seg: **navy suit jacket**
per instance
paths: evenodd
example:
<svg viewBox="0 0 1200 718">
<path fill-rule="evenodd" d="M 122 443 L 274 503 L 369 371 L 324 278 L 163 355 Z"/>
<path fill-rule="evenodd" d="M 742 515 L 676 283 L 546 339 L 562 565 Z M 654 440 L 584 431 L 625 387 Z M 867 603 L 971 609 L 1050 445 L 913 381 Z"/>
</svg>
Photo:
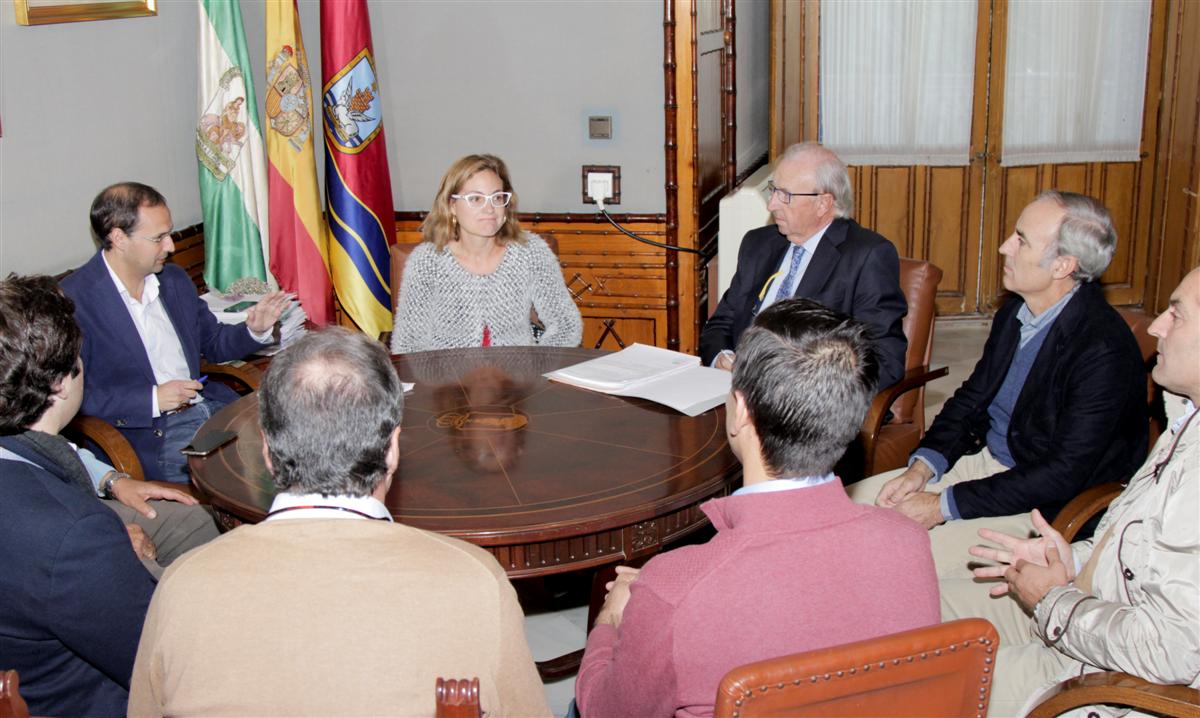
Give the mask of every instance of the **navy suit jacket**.
<svg viewBox="0 0 1200 718">
<path fill-rule="evenodd" d="M 61 467 L 30 448 L 0 436 L 0 445 L 38 465 L 16 460 L 0 460 L 3 493 L 0 508 L 0 664 L 20 672 L 21 692 L 33 715 L 76 716 L 124 716 L 130 678 L 145 615 L 156 583 L 134 555 L 126 529 L 113 511 L 72 483 Z"/>
<path fill-rule="evenodd" d="M 85 389 L 81 412 L 99 417 L 112 424 L 127 438 L 137 454 L 147 479 L 162 480 L 158 459 L 163 439 L 164 417 L 152 417 L 151 389 L 157 384 L 148 355 L 126 306 L 104 263 L 100 251 L 89 261 L 62 281 L 63 290 L 75 301 L 75 318 L 83 333 L 82 359 L 85 369 Z M 263 346 L 251 336 L 245 325 L 221 325 L 197 294 L 194 285 L 182 268 L 168 262 L 159 274 L 160 296 L 182 346 L 192 379 L 199 379 L 200 356 L 211 362 L 222 362 L 241 358 Z M 229 403 L 238 396 L 226 386 L 213 381 L 201 392 L 205 398 Z"/>
<path fill-rule="evenodd" d="M 962 519 L 1020 514 L 1038 508 L 1051 521 L 1062 507 L 1084 489 L 1106 482 L 1126 481 L 1144 460 L 1149 448 L 1145 366 L 1137 342 L 1122 317 L 1106 302 L 1101 287 L 1091 281 L 1080 286 L 1049 329 L 1013 409 L 1006 438 L 1016 467 L 983 479 L 960 483 L 952 489 Z M 962 456 L 984 449 L 990 422 L 988 408 L 1004 381 L 1019 344 L 1020 324 L 1016 317 L 1024 302 L 1018 297 L 1006 303 L 996 314 L 982 356 L 970 376 L 945 404 L 919 446 L 940 452 L 952 466 Z"/>
<path fill-rule="evenodd" d="M 862 227 L 850 219 L 838 218 L 827 229 L 793 296 L 811 299 L 866 324 L 875 347 L 879 363 L 879 388 L 890 386 L 904 377 L 907 342 L 901 325 L 908 306 L 899 285 L 899 257 L 894 245 L 882 236 Z M 734 350 L 741 335 L 752 323 L 760 301 L 759 296 L 768 280 L 778 269 L 790 242 L 773 224 L 748 232 L 741 243 L 735 276 L 700 336 L 700 355 L 704 364 L 709 365 L 721 350 Z"/>
</svg>

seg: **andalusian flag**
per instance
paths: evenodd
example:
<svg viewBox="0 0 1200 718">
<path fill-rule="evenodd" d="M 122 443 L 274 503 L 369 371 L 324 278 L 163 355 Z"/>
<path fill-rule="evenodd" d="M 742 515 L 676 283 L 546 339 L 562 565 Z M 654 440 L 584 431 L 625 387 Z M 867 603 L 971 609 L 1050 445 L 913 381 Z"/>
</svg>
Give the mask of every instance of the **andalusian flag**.
<svg viewBox="0 0 1200 718">
<path fill-rule="evenodd" d="M 329 256 L 334 286 L 343 307 L 363 332 L 376 336 L 392 328 L 388 247 L 395 242 L 395 222 L 381 110 L 380 91 L 375 70 L 368 12 L 365 0 L 344 0 L 321 3 L 323 91 L 323 122 L 326 151 L 326 191 L 329 234 Z"/>
<path fill-rule="evenodd" d="M 266 8 L 266 42 L 267 90 L 265 112 L 268 124 L 266 139 L 269 163 L 270 227 L 270 269 L 283 288 L 296 294 L 309 319 L 319 325 L 329 324 L 333 319 L 327 238 L 316 174 L 312 114 L 312 87 L 295 0 L 268 0 Z"/>
<path fill-rule="evenodd" d="M 199 183 L 204 218 L 206 263 L 204 277 L 208 286 L 224 291 L 235 279 L 253 277 L 273 283 L 267 273 L 261 232 L 267 225 L 267 181 L 262 136 L 238 0 L 199 0 L 200 114 L 196 129 L 196 151 L 199 162 Z"/>
</svg>

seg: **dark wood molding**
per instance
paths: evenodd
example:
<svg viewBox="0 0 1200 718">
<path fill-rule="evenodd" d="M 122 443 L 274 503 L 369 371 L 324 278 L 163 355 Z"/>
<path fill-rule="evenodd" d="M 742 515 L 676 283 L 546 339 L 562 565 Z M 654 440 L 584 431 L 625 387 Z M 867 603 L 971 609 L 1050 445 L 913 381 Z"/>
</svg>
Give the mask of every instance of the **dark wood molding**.
<svg viewBox="0 0 1200 718">
<path fill-rule="evenodd" d="M 769 153 L 765 151 L 758 157 L 748 165 L 746 169 L 736 175 L 733 187 L 736 188 L 742 184 L 756 171 L 768 163 Z"/>
<path fill-rule="evenodd" d="M 722 77 L 722 129 L 721 133 L 722 155 L 724 157 L 723 178 L 726 193 L 730 192 L 737 186 L 737 155 L 736 140 L 737 120 L 736 97 L 736 28 L 735 0 L 723 0 L 723 16 L 724 48 L 721 65 Z"/>
<path fill-rule="evenodd" d="M 526 223 L 537 223 L 542 222 L 591 224 L 595 223 L 608 224 L 597 212 L 573 213 L 533 212 L 520 212 L 518 216 L 519 221 Z M 609 213 L 613 220 L 621 224 L 634 223 L 664 223 L 668 220 L 666 214 Z M 396 222 L 409 221 L 420 222 L 428 215 L 428 211 L 396 211 L 395 216 Z"/>
<path fill-rule="evenodd" d="M 664 122 L 666 230 L 665 244 L 675 247 L 679 246 L 678 236 L 679 222 L 678 189 L 678 142 L 677 127 L 678 103 L 676 89 L 676 31 L 675 0 L 663 0 L 664 14 Z M 665 256 L 667 309 L 667 328 L 668 348 L 679 349 L 678 286 L 678 269 L 677 252 L 668 251 Z"/>
</svg>

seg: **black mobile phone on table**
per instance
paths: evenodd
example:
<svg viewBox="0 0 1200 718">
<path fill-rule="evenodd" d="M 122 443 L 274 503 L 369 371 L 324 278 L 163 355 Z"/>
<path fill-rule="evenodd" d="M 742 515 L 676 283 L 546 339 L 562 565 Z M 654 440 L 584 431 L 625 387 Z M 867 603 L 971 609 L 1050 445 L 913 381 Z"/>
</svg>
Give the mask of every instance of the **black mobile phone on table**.
<svg viewBox="0 0 1200 718">
<path fill-rule="evenodd" d="M 221 430 L 223 431 L 211 431 L 199 436 L 195 437 L 189 445 L 181 449 L 181 453 L 190 456 L 208 456 L 223 446 L 238 438 L 235 432 Z"/>
</svg>

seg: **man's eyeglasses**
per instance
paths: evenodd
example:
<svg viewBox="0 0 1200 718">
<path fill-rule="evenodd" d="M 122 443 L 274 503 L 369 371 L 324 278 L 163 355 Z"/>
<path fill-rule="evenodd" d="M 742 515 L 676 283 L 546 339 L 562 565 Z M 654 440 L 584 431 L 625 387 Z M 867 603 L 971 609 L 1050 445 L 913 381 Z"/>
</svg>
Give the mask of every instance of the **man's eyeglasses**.
<svg viewBox="0 0 1200 718">
<path fill-rule="evenodd" d="M 797 197 L 816 197 L 827 193 L 823 192 L 789 192 L 775 186 L 773 182 L 769 181 L 763 191 L 765 197 L 769 202 L 773 195 L 778 198 L 780 202 L 786 205 L 791 203 L 792 198 Z"/>
<path fill-rule="evenodd" d="M 156 236 L 146 237 L 136 237 L 129 235 L 131 239 L 135 238 L 144 240 L 152 243 L 161 245 L 165 239 L 169 237 L 171 233 L 167 232 Z"/>
<path fill-rule="evenodd" d="M 490 203 L 494 208 L 503 208 L 508 206 L 512 197 L 512 192 L 506 192 L 502 191 L 486 195 L 476 192 L 464 194 L 450 194 L 451 199 L 464 201 L 469 208 L 474 209 L 481 209 L 486 203 Z"/>
</svg>

